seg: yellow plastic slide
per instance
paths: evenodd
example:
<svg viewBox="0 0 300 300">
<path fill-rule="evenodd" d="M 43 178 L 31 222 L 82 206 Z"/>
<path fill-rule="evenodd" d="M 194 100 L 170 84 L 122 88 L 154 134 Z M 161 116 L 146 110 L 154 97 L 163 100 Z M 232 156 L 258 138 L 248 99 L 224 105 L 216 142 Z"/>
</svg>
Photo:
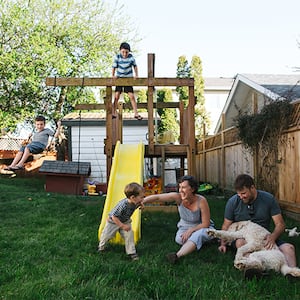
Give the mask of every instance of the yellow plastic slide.
<svg viewBox="0 0 300 300">
<path fill-rule="evenodd" d="M 143 143 L 137 144 L 122 144 L 118 141 L 116 145 L 112 165 L 108 186 L 107 194 L 105 202 L 101 221 L 98 232 L 98 239 L 99 239 L 104 228 L 108 214 L 111 210 L 120 200 L 125 198 L 124 189 L 127 184 L 131 182 L 136 182 L 143 185 L 144 154 L 144 147 Z M 132 217 L 132 227 L 134 234 L 135 244 L 141 238 L 141 213 L 140 209 L 136 209 Z M 115 243 L 124 243 L 123 239 L 119 233 L 117 233 L 116 237 L 111 241 Z"/>
</svg>

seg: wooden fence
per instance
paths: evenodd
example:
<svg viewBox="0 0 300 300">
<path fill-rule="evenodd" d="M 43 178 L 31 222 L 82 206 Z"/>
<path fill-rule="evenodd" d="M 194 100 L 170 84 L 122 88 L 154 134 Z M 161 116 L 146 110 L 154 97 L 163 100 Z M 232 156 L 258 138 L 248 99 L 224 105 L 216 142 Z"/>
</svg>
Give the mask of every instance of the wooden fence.
<svg viewBox="0 0 300 300">
<path fill-rule="evenodd" d="M 223 130 L 214 136 L 208 137 L 197 144 L 196 165 L 196 175 L 199 180 L 216 184 L 222 189 L 233 190 L 233 183 L 237 174 L 246 173 L 251 175 L 257 179 L 259 174 L 262 181 L 270 181 L 270 175 L 267 171 L 261 172 L 264 168 L 258 154 L 252 154 L 244 148 L 238 137 L 238 133 L 237 128 L 233 127 Z M 293 213 L 300 214 L 300 100 L 294 106 L 293 114 L 291 120 L 289 129 L 284 132 L 282 136 L 282 142 L 278 145 L 277 157 L 273 159 L 274 171 L 271 179 L 270 190 L 277 198 L 282 208 L 287 211 Z M 259 181 L 256 187 L 262 188 Z"/>
<path fill-rule="evenodd" d="M 236 176 L 241 173 L 246 173 L 253 174 L 254 164 L 252 155 L 245 149 L 244 149 L 242 144 L 237 135 L 237 129 L 232 127 L 221 132 L 198 143 L 197 147 L 196 166 L 197 177 L 202 181 L 209 182 L 217 185 L 223 189 L 227 189 L 231 190 Z"/>
</svg>

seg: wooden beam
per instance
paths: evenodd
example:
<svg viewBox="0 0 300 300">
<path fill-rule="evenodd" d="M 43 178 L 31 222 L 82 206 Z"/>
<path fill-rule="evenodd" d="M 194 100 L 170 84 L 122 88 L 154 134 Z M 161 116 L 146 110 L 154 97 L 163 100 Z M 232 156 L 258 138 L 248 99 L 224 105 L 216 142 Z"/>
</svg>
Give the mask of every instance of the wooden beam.
<svg viewBox="0 0 300 300">
<path fill-rule="evenodd" d="M 153 102 L 153 108 L 157 109 L 158 108 L 162 109 L 167 108 L 179 108 L 180 104 L 179 102 Z M 147 109 L 148 107 L 147 103 L 139 103 L 137 104 L 138 108 L 143 109 Z M 124 103 L 124 108 L 131 108 L 131 104 L 127 103 L 125 105 Z"/>
<path fill-rule="evenodd" d="M 79 104 L 75 105 L 75 110 L 105 110 L 106 107 L 105 104 L 104 104 L 98 103 L 100 104 Z M 155 103 L 154 101 L 153 106 L 153 108 L 157 109 L 158 108 L 179 108 L 180 106 L 180 102 L 161 102 Z M 137 103 L 137 108 L 140 109 L 148 109 L 148 103 Z M 130 103 L 123 103 L 123 108 L 126 109 L 132 109 L 132 107 Z"/>
<path fill-rule="evenodd" d="M 108 182 L 109 182 L 109 178 L 112 165 L 113 149 L 112 140 L 113 134 L 112 125 L 112 117 L 111 119 L 112 111 L 112 87 L 107 87 L 106 90 L 106 96 L 105 100 L 106 110 L 106 115 L 110 117 L 106 117 L 106 130 L 105 149 L 105 153 L 107 157 L 106 161 L 107 181 Z"/>
<path fill-rule="evenodd" d="M 149 145 L 145 145 L 145 157 L 162 157 L 162 149 L 163 149 L 165 157 L 187 157 L 187 149 L 190 147 L 186 144 L 181 144 L 177 145 L 171 144 L 155 144 L 154 147 L 154 152 L 150 152 L 149 149 Z"/>
<path fill-rule="evenodd" d="M 148 137 L 149 153 L 153 154 L 154 152 L 154 143 L 155 145 L 154 134 L 153 114 L 154 106 L 154 86 L 148 86 L 148 99 L 147 103 L 148 119 Z M 148 54 L 148 76 L 149 80 L 153 80 L 154 78 L 154 65 L 155 55 L 153 54 Z"/>
<path fill-rule="evenodd" d="M 195 101 L 194 90 L 194 86 L 189 86 L 189 94 L 188 115 L 188 123 L 189 121 L 188 132 L 189 136 L 188 140 L 189 148 L 188 146 L 189 154 L 188 159 L 189 171 L 189 175 L 194 176 L 196 176 L 196 164 L 195 160 L 196 156 L 196 149 L 195 128 Z"/>
<path fill-rule="evenodd" d="M 46 85 L 49 86 L 146 86 L 150 87 L 161 86 L 175 86 L 173 87 L 181 86 L 185 86 L 194 87 L 194 78 L 94 78 L 84 77 L 80 78 L 70 77 L 61 78 L 51 77 L 46 77 Z"/>
</svg>

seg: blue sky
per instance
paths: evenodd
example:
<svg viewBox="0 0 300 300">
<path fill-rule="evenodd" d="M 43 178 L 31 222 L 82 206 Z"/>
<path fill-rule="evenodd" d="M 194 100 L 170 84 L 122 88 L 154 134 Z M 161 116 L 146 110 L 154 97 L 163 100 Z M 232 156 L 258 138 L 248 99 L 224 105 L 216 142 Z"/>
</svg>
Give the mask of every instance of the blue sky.
<svg viewBox="0 0 300 300">
<path fill-rule="evenodd" d="M 176 67 L 179 55 L 185 55 L 190 63 L 193 54 L 201 57 L 203 68 L 203 75 L 207 77 L 232 77 L 239 73 L 280 74 L 295 74 L 295 67 L 300 67 L 300 49 L 298 43 L 300 39 L 300 20 L 299 16 L 300 6 L 300 0 L 253 0 L 249 1 L 237 0 L 187 0 L 183 1 L 173 0 L 119 0 L 119 4 L 124 4 L 124 12 L 131 17 L 131 21 L 136 25 L 143 40 L 138 45 L 131 45 L 139 67 L 139 77 L 147 77 L 147 53 L 155 53 L 155 77 L 176 77 Z"/>
</svg>

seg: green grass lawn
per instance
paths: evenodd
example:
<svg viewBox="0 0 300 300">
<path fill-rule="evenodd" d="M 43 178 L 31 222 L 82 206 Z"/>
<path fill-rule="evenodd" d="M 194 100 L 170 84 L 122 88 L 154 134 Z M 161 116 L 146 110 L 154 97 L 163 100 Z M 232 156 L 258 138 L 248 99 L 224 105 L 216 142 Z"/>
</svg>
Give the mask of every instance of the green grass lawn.
<svg viewBox="0 0 300 300">
<path fill-rule="evenodd" d="M 98 242 L 97 235 L 105 198 L 52 194 L 46 193 L 43 188 L 44 183 L 42 179 L 6 178 L 1 176 L 0 183 L 0 299 L 123 299 L 258 299 L 300 299 L 300 282 L 292 283 L 282 276 L 274 273 L 260 281 L 245 281 L 242 273 L 233 267 L 233 253 L 222 254 L 218 252 L 216 244 L 205 246 L 200 252 L 194 253 L 181 260 L 177 265 L 170 265 L 165 258 L 165 254 L 179 249 L 174 240 L 178 218 L 177 213 L 142 212 L 142 238 L 136 247 L 141 260 L 132 262 L 125 256 L 123 245 L 110 245 L 109 251 L 100 255 L 96 252 Z M 217 229 L 222 225 L 225 198 L 207 195 Z M 300 262 L 300 238 L 285 238 L 296 244 L 298 261 Z M 288 229 L 296 226 L 300 227 L 300 223 L 285 217 Z"/>
</svg>

